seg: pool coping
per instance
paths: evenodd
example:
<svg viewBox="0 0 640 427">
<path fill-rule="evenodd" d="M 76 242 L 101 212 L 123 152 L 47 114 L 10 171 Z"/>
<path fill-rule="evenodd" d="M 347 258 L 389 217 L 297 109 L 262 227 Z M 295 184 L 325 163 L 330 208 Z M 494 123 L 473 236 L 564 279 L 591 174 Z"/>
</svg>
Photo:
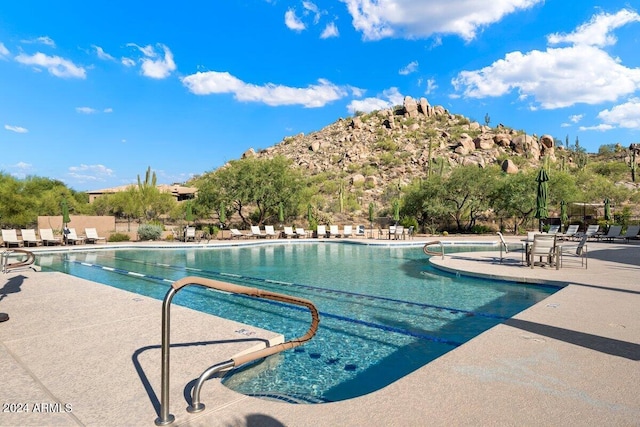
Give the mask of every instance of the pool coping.
<svg viewBox="0 0 640 427">
<path fill-rule="evenodd" d="M 450 270 L 471 274 L 493 274 L 514 279 L 554 281 L 566 285 L 563 289 L 505 323 L 495 327 L 385 388 L 355 399 L 319 405 L 294 405 L 242 396 L 211 380 L 202 396 L 209 409 L 200 415 L 185 415 L 184 401 L 173 401 L 172 412 L 181 418 L 174 425 L 247 425 L 259 422 L 263 425 L 307 426 L 310 421 L 319 426 L 384 424 L 391 425 L 448 425 L 532 425 L 637 425 L 640 409 L 638 360 L 634 358 L 640 343 L 640 320 L 636 314 L 640 303 L 640 265 L 640 245 L 589 243 L 589 269 L 584 271 L 575 267 L 560 269 L 527 269 L 509 262 L 499 266 L 495 253 L 473 252 L 431 260 Z M 54 306 L 64 292 L 53 292 L 56 273 L 11 273 L 5 277 L 24 276 L 23 293 L 12 293 L 0 302 L 0 311 L 10 312 L 11 320 L 0 325 L 1 356 L 0 379 L 11 387 L 0 390 L 2 401 L 32 399 L 34 394 L 46 401 L 58 396 L 68 396 L 78 382 L 42 369 L 54 348 L 42 346 L 43 336 L 34 337 L 28 352 L 24 353 L 29 337 L 8 336 L 4 328 L 55 330 L 46 314 L 34 316 L 33 306 L 42 299 L 41 307 Z M 119 406 L 117 389 L 101 393 L 102 407 L 80 409 L 73 413 L 39 414 L 44 425 L 122 425 L 122 414 L 131 410 Z M 151 425 L 154 415 L 147 398 L 142 404 L 142 416 L 128 425 Z M 121 333 L 114 323 L 102 323 L 100 340 L 117 340 Z M 25 414 L 15 414 L 0 418 L 0 426 L 25 421 Z M 160 301 L 142 301 L 149 306 L 149 316 L 158 318 Z M 144 326 L 129 322 L 131 340 L 138 334 L 146 334 Z M 101 291 L 86 280 L 78 289 L 100 296 Z M 136 301 L 110 308 L 116 317 L 118 310 L 131 309 L 141 302 Z M 73 308 L 84 321 L 92 308 L 79 305 Z M 101 360 L 87 347 L 79 359 Z M 69 335 L 88 326 L 82 322 L 66 330 Z M 123 388 L 140 386 L 135 374 L 130 384 L 117 384 Z M 193 313 L 209 322 L 223 321 L 205 314 Z M 42 352 L 42 357 L 28 356 L 29 352 Z M 115 295 L 128 295 L 125 291 L 115 290 Z M 74 364 L 72 360 L 63 361 L 61 366 Z M 113 249 L 111 244 L 98 246 Z M 416 241 L 416 248 L 425 243 Z"/>
</svg>

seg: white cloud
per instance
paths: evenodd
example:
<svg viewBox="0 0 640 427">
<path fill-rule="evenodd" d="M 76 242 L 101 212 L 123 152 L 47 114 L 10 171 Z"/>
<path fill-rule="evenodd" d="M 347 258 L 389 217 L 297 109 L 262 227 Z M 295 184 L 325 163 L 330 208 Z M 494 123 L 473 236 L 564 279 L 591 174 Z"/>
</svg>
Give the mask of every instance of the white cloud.
<svg viewBox="0 0 640 427">
<path fill-rule="evenodd" d="M 455 34 L 468 41 L 474 39 L 478 29 L 499 21 L 506 15 L 529 8 L 544 1 L 542 0 L 494 0 L 486 2 L 463 0 L 450 0 L 445 3 L 428 0 L 340 0 L 345 3 L 353 19 L 352 23 L 355 29 L 363 33 L 363 38 L 369 40 L 377 40 L 388 37 L 423 38 L 438 34 Z"/>
<path fill-rule="evenodd" d="M 9 124 L 5 124 L 4 127 L 6 130 L 18 133 L 28 133 L 28 129 L 24 128 L 24 127 L 8 125 Z"/>
<path fill-rule="evenodd" d="M 331 23 L 327 24 L 320 37 L 323 39 L 325 39 L 333 37 L 337 37 L 339 36 L 339 32 L 337 27 L 334 22 L 329 22 Z"/>
<path fill-rule="evenodd" d="M 55 48 L 55 43 L 50 37 L 46 36 L 42 36 L 34 39 L 21 40 L 22 43 L 29 44 L 43 44 Z"/>
<path fill-rule="evenodd" d="M 69 171 L 68 175 L 72 178 L 78 182 L 90 182 L 103 181 L 107 178 L 113 176 L 113 170 L 103 165 L 99 164 L 95 165 L 90 165 L 82 164 L 79 166 L 73 166 L 69 167 Z"/>
<path fill-rule="evenodd" d="M 26 65 L 32 65 L 36 67 L 43 67 L 47 69 L 49 73 L 57 77 L 68 78 L 86 78 L 86 70 L 82 67 L 75 65 L 72 61 L 56 56 L 49 56 L 39 52 L 31 56 L 22 53 L 14 57 L 16 61 Z"/>
<path fill-rule="evenodd" d="M 0 58 L 4 58 L 3 57 L 9 56 L 10 52 L 2 42 L 0 42 Z"/>
<path fill-rule="evenodd" d="M 402 75 L 407 75 L 416 72 L 418 68 L 418 61 L 412 61 L 404 67 L 403 68 L 399 70 L 399 74 Z"/>
<path fill-rule="evenodd" d="M 340 99 L 346 95 L 347 90 L 321 78 L 318 83 L 304 88 L 291 87 L 269 83 L 261 86 L 244 82 L 228 73 L 210 71 L 208 72 L 198 72 L 183 78 L 182 83 L 193 93 L 197 95 L 232 93 L 237 100 L 248 102 L 260 102 L 271 106 L 292 105 L 302 105 L 309 108 L 321 107 L 330 102 Z"/>
<path fill-rule="evenodd" d="M 425 92 L 426 95 L 433 93 L 438 87 L 436 83 L 435 79 L 431 78 L 427 80 L 427 86 Z"/>
<path fill-rule="evenodd" d="M 504 58 L 480 70 L 460 72 L 452 81 L 453 87 L 467 97 L 478 98 L 502 96 L 516 89 L 521 100 L 533 97 L 542 109 L 552 109 L 566 107 L 579 103 L 592 104 L 615 101 L 622 96 L 629 95 L 640 89 L 640 68 L 629 68 L 623 65 L 619 59 L 611 57 L 608 53 L 596 46 L 582 43 L 571 46 L 559 48 L 549 48 L 545 51 L 534 50 L 526 53 L 513 52 L 506 54 Z M 591 22 L 607 22 L 609 25 L 600 25 L 582 26 L 570 36 L 563 36 L 567 40 L 582 40 L 584 31 L 596 40 L 605 40 L 604 35 L 622 23 L 635 21 L 630 19 L 614 20 L 601 18 L 601 15 L 593 18 Z M 592 28 L 598 28 L 602 37 L 598 37 Z M 537 105 L 532 105 L 531 109 L 536 109 Z M 554 40 L 561 40 L 558 35 Z"/>
<path fill-rule="evenodd" d="M 581 131 L 606 131 L 614 129 L 614 127 L 610 125 L 604 124 L 599 124 L 601 125 L 593 126 L 580 126 L 579 129 Z"/>
<path fill-rule="evenodd" d="M 160 43 L 156 45 L 165 53 L 161 57 L 155 50 L 153 46 L 149 45 L 142 47 L 130 42 L 127 46 L 138 48 L 137 49 L 145 56 L 140 59 L 141 64 L 141 71 L 144 76 L 156 79 L 163 79 L 169 76 L 177 68 L 173 58 L 173 54 L 167 46 Z M 131 62 L 129 62 L 128 58 L 122 58 L 122 63 L 126 66 L 130 66 Z"/>
<path fill-rule="evenodd" d="M 640 98 L 633 98 L 627 102 L 616 106 L 611 109 L 605 109 L 598 114 L 598 118 L 602 120 L 605 125 L 609 125 L 613 127 L 640 130 Z"/>
<path fill-rule="evenodd" d="M 578 45 L 585 45 L 603 47 L 613 45 L 618 41 L 610 32 L 629 23 L 640 22 L 640 15 L 627 9 L 623 9 L 614 15 L 605 13 L 593 16 L 590 22 L 580 25 L 574 32 L 567 34 L 561 34 L 555 33 L 548 36 L 548 42 L 553 45 L 563 43 L 568 43 Z"/>
<path fill-rule="evenodd" d="M 8 169 L 12 171 L 11 175 L 19 179 L 24 179 L 28 175 L 29 175 L 32 169 L 32 164 L 27 163 L 22 161 L 13 165 L 9 165 Z"/>
<path fill-rule="evenodd" d="M 128 67 L 132 67 L 136 64 L 134 60 L 130 58 L 124 57 L 121 58 L 121 62 L 124 66 Z"/>
<path fill-rule="evenodd" d="M 577 123 L 583 119 L 581 118 L 585 117 L 581 114 L 575 114 L 577 115 L 573 115 L 569 116 L 569 120 L 573 123 Z"/>
<path fill-rule="evenodd" d="M 96 54 L 98 58 L 104 60 L 115 61 L 116 59 L 111 55 L 105 52 L 102 47 L 96 45 L 92 45 L 92 47 L 96 50 Z"/>
<path fill-rule="evenodd" d="M 314 24 L 318 24 L 322 16 L 322 15 L 326 14 L 326 11 L 322 11 L 313 3 L 309 1 L 303 1 L 302 3 L 305 10 L 305 13 L 309 13 L 309 12 L 313 14 L 313 20 Z"/>
<path fill-rule="evenodd" d="M 296 15 L 295 11 L 289 8 L 285 14 L 285 24 L 290 30 L 297 31 L 302 31 L 306 29 L 305 25 Z"/>
<path fill-rule="evenodd" d="M 361 100 L 352 100 L 347 107 L 348 112 L 351 114 L 358 112 L 368 113 L 372 111 L 391 108 L 397 105 L 403 105 L 404 96 L 400 93 L 396 87 L 393 87 L 384 91 L 380 97 L 372 97 Z"/>
<path fill-rule="evenodd" d="M 76 110 L 78 113 L 85 114 L 92 114 L 97 113 L 97 110 L 93 108 L 89 107 L 77 107 Z"/>
<path fill-rule="evenodd" d="M 102 111 L 105 113 L 112 113 L 113 111 L 113 109 L 111 108 L 106 108 Z"/>
</svg>

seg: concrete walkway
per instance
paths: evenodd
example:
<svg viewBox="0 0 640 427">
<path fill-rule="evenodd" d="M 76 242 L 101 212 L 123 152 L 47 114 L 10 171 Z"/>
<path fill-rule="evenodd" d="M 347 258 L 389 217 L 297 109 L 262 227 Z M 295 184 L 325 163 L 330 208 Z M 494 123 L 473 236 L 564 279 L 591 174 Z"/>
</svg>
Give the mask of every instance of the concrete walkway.
<svg viewBox="0 0 640 427">
<path fill-rule="evenodd" d="M 282 339 L 280 335 L 180 307 L 173 307 L 172 343 L 180 344 L 172 348 L 170 412 L 177 417 L 173 425 L 206 426 L 400 426 L 449 425 L 640 426 L 640 244 L 589 243 L 589 269 L 568 263 L 561 269 L 538 268 L 532 269 L 519 264 L 519 254 L 511 254 L 508 261 L 500 265 L 498 252 L 471 252 L 430 258 L 438 268 L 532 283 L 543 281 L 566 285 L 561 291 L 381 390 L 355 399 L 320 405 L 295 405 L 252 398 L 232 392 L 215 379 L 206 382 L 202 397 L 207 409 L 199 414 L 187 414 L 186 386 L 209 366 L 244 351 Z M 160 388 L 160 301 L 62 274 L 24 271 L 0 276 L 0 312 L 9 313 L 10 319 L 0 325 L 0 426 L 73 426 L 151 426 L 158 415 Z"/>
</svg>

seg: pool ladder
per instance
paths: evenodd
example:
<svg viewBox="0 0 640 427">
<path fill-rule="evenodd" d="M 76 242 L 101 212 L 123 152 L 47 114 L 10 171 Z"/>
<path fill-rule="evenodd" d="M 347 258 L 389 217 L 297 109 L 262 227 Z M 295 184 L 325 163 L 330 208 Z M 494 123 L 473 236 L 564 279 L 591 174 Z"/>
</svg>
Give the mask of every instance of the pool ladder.
<svg viewBox="0 0 640 427">
<path fill-rule="evenodd" d="M 441 255 L 443 260 L 444 258 L 444 246 L 442 242 L 440 241 L 430 241 L 432 242 L 427 242 L 423 247 L 423 251 L 426 255 L 435 256 Z M 435 245 L 437 244 L 441 245 L 440 246 L 440 252 L 436 252 L 429 249 L 429 246 Z"/>
<path fill-rule="evenodd" d="M 302 336 L 280 344 L 235 357 L 231 359 L 217 364 L 204 371 L 198 379 L 193 389 L 191 405 L 187 408 L 187 412 L 194 413 L 201 412 L 206 406 L 200 402 L 200 391 L 205 381 L 218 372 L 223 370 L 228 369 L 290 349 L 294 348 L 310 340 L 316 333 L 319 323 L 319 313 L 314 304 L 308 300 L 287 295 L 263 290 L 199 277 L 191 276 L 174 282 L 164 298 L 162 310 L 162 342 L 161 365 L 161 396 L 160 415 L 155 421 L 155 425 L 162 426 L 170 424 L 176 419 L 173 415 L 169 413 L 169 390 L 170 352 L 170 308 L 171 302 L 176 293 L 183 288 L 190 285 L 197 285 L 226 292 L 267 299 L 289 304 L 307 307 L 311 315 L 311 324 L 306 333 Z"/>
<path fill-rule="evenodd" d="M 39 266 L 34 265 L 35 260 L 35 256 L 33 252 L 22 249 L 8 249 L 0 252 L 0 262 L 2 270 L 2 273 L 8 273 L 13 270 L 28 268 L 32 269 L 35 271 L 39 271 Z M 16 254 L 23 254 L 27 256 L 26 260 L 9 263 L 10 257 L 14 256 Z"/>
</svg>

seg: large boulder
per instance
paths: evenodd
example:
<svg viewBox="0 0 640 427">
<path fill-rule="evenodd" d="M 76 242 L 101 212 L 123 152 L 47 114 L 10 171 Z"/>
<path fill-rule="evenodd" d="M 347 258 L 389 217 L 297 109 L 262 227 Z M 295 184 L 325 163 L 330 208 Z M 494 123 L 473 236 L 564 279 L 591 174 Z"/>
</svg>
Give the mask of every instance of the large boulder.
<svg viewBox="0 0 640 427">
<path fill-rule="evenodd" d="M 405 115 L 409 117 L 418 117 L 418 106 L 416 102 L 413 98 L 409 96 L 405 96 L 404 100 L 404 104 L 403 104 L 405 112 Z"/>
<path fill-rule="evenodd" d="M 518 168 L 512 160 L 508 159 L 507 159 L 502 162 L 501 167 L 501 168 L 505 173 L 510 174 L 514 174 L 518 173 L 519 169 Z"/>
</svg>

